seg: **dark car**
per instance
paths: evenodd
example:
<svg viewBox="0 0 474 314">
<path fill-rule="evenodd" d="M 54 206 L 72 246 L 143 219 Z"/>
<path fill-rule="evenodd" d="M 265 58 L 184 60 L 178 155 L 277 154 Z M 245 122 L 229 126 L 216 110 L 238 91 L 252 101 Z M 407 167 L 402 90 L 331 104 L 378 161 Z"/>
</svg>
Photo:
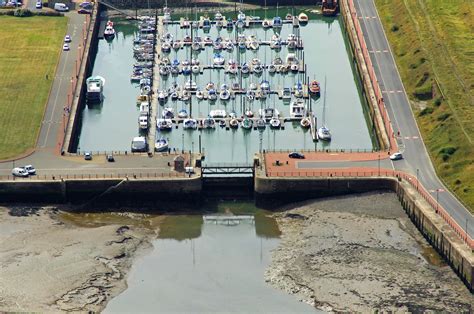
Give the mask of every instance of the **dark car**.
<svg viewBox="0 0 474 314">
<path fill-rule="evenodd" d="M 299 159 L 303 159 L 305 158 L 304 154 L 296 152 L 292 152 L 288 154 L 289 158 Z"/>
<path fill-rule="evenodd" d="M 83 8 L 82 8 L 78 10 L 78 14 L 91 14 L 92 12 L 93 11 Z"/>
<path fill-rule="evenodd" d="M 108 154 L 106 157 L 107 161 L 110 162 L 115 162 L 114 156 L 112 154 Z"/>
</svg>

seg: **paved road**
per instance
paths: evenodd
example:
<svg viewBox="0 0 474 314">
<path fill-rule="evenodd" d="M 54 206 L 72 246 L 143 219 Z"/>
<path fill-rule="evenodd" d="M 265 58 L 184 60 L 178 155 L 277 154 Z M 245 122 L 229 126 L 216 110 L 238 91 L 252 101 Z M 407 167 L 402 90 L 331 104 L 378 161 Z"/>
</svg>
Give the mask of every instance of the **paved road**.
<svg viewBox="0 0 474 314">
<path fill-rule="evenodd" d="M 400 170 L 416 175 L 417 171 L 421 183 L 431 192 L 434 197 L 438 194 L 440 203 L 464 230 L 468 227 L 467 231 L 470 236 L 474 237 L 474 217 L 446 188 L 438 178 L 436 174 L 423 142 L 400 77 L 392 54 L 373 0 L 355 0 L 354 2 L 364 36 L 377 77 L 393 127 L 395 132 L 400 132 L 401 137 L 399 142 L 404 154 L 405 159 L 393 163 L 396 170 Z M 435 193 L 440 188 L 443 192 Z"/>
</svg>

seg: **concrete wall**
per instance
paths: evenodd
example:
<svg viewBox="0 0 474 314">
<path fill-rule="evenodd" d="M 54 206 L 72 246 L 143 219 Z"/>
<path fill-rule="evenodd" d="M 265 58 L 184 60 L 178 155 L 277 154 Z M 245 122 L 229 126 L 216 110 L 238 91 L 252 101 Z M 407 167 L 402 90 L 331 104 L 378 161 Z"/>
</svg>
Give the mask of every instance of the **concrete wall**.
<svg viewBox="0 0 474 314">
<path fill-rule="evenodd" d="M 471 250 L 456 234 L 453 230 L 409 184 L 390 177 L 350 178 L 315 177 L 311 178 L 269 178 L 265 176 L 256 176 L 255 181 L 256 204 L 268 208 L 272 208 L 287 203 L 314 198 L 382 190 L 390 190 L 396 193 L 404 209 L 414 224 L 428 241 L 444 258 L 470 290 L 474 292 L 474 256 Z"/>
</svg>

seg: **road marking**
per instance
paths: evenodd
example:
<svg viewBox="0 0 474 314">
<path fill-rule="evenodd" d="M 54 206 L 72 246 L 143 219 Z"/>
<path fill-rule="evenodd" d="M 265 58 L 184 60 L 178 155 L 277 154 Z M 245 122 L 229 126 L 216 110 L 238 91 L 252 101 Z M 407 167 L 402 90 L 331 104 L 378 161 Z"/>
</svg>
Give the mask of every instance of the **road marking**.
<svg viewBox="0 0 474 314">
<path fill-rule="evenodd" d="M 416 136 L 411 137 L 414 139 L 420 139 L 418 138 L 420 137 Z"/>
</svg>

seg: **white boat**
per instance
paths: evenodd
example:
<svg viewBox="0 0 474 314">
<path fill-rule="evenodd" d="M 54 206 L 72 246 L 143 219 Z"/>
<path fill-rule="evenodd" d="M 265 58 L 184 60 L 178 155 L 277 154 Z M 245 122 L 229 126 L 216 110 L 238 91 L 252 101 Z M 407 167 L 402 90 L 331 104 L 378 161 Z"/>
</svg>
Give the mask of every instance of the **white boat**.
<svg viewBox="0 0 474 314">
<path fill-rule="evenodd" d="M 198 67 L 200 64 L 200 63 L 199 59 L 195 58 L 192 58 L 191 61 L 191 65 L 193 66 L 197 65 Z"/>
<path fill-rule="evenodd" d="M 325 126 L 323 126 L 319 128 L 317 132 L 318 138 L 325 141 L 330 141 L 331 139 L 331 135 L 330 130 Z"/>
<path fill-rule="evenodd" d="M 189 91 L 192 90 L 196 90 L 197 86 L 196 82 L 192 81 L 193 80 L 188 80 L 185 84 L 184 89 Z"/>
<path fill-rule="evenodd" d="M 195 51 L 199 51 L 201 50 L 201 46 L 200 43 L 196 42 L 193 42 L 192 45 L 192 50 Z"/>
<path fill-rule="evenodd" d="M 168 150 L 169 144 L 168 140 L 163 137 L 162 137 L 155 143 L 155 147 L 154 147 L 156 152 L 163 152 Z"/>
<path fill-rule="evenodd" d="M 253 58 L 252 61 L 252 65 L 259 65 L 261 64 L 261 60 L 257 58 Z"/>
<path fill-rule="evenodd" d="M 308 17 L 305 13 L 301 12 L 303 13 L 301 13 L 298 15 L 298 19 L 300 23 L 300 24 L 304 24 L 308 23 L 309 18 Z"/>
<path fill-rule="evenodd" d="M 271 128 L 280 128 L 281 124 L 281 121 L 276 117 L 272 117 L 269 122 Z"/>
<path fill-rule="evenodd" d="M 109 21 L 108 21 L 105 28 L 104 33 L 104 37 L 106 40 L 111 39 L 113 39 L 115 35 L 115 31 L 113 27 L 113 22 Z"/>
<path fill-rule="evenodd" d="M 271 27 L 271 22 L 269 20 L 265 19 L 262 21 L 262 27 L 265 29 L 269 29 L 267 28 Z"/>
<path fill-rule="evenodd" d="M 250 90 L 257 90 L 258 87 L 257 84 L 252 82 L 249 86 Z"/>
<path fill-rule="evenodd" d="M 291 71 L 294 72 L 298 72 L 299 70 L 299 64 L 297 63 L 292 63 L 290 66 Z"/>
<path fill-rule="evenodd" d="M 266 123 L 264 119 L 258 119 L 256 122 L 257 128 L 261 129 L 265 129 L 266 125 Z"/>
<path fill-rule="evenodd" d="M 105 80 L 103 77 L 97 76 L 91 76 L 93 77 L 89 77 L 86 81 L 87 86 L 87 90 L 86 99 L 88 103 L 93 103 L 95 102 L 100 103 L 103 99 L 103 88 L 105 84 Z"/>
<path fill-rule="evenodd" d="M 223 20 L 223 16 L 218 10 L 215 14 L 215 18 L 213 18 L 217 21 L 219 21 Z"/>
<path fill-rule="evenodd" d="M 173 108 L 169 107 L 165 107 L 163 110 L 162 115 L 163 118 L 166 119 L 173 119 L 174 117 L 174 112 Z"/>
<path fill-rule="evenodd" d="M 177 40 L 173 42 L 172 47 L 173 49 L 177 50 L 181 48 L 182 46 L 182 45 L 181 41 Z"/>
<path fill-rule="evenodd" d="M 254 73 L 259 74 L 263 72 L 263 67 L 259 64 L 258 64 L 254 66 L 253 69 Z"/>
<path fill-rule="evenodd" d="M 230 93 L 228 89 L 224 89 L 220 91 L 220 95 L 219 96 L 221 100 L 229 100 L 230 96 Z"/>
<path fill-rule="evenodd" d="M 195 75 L 196 74 L 200 73 L 200 67 L 197 65 L 193 65 L 192 67 L 192 71 Z"/>
<path fill-rule="evenodd" d="M 254 117 L 254 114 L 250 109 L 246 109 L 245 114 L 246 117 L 250 118 Z"/>
<path fill-rule="evenodd" d="M 207 117 L 207 118 L 203 120 L 203 127 L 206 129 L 214 129 L 215 127 L 216 122 L 215 121 L 212 117 L 208 116 L 210 117 Z"/>
<path fill-rule="evenodd" d="M 143 130 L 147 130 L 148 128 L 148 115 L 140 115 L 138 119 L 139 129 Z"/>
<path fill-rule="evenodd" d="M 225 62 L 224 56 L 223 58 L 220 54 L 215 54 L 213 60 L 214 65 L 223 65 Z"/>
<path fill-rule="evenodd" d="M 269 91 L 270 90 L 270 86 L 269 81 L 265 80 L 263 80 L 260 85 L 261 90 L 265 91 Z"/>
<path fill-rule="evenodd" d="M 208 89 L 208 91 L 215 88 L 215 84 L 213 82 L 209 82 L 208 84 L 207 82 L 206 89 L 207 91 Z"/>
<path fill-rule="evenodd" d="M 258 41 L 254 40 L 256 41 L 251 41 L 249 44 L 249 48 L 253 50 L 258 50 L 259 46 L 259 45 Z"/>
<path fill-rule="evenodd" d="M 277 117 L 279 116 L 279 112 L 277 109 L 273 108 L 266 108 L 262 109 L 259 109 L 259 113 L 260 117 L 266 119 L 270 119 L 273 117 Z"/>
<path fill-rule="evenodd" d="M 161 51 L 164 53 L 169 53 L 171 50 L 171 44 L 170 42 L 166 42 L 164 43 L 163 43 L 161 47 Z"/>
<path fill-rule="evenodd" d="M 253 90 L 249 90 L 246 92 L 246 96 L 249 101 L 253 101 L 255 98 L 255 92 Z"/>
<path fill-rule="evenodd" d="M 234 64 L 229 64 L 227 70 L 228 73 L 232 75 L 236 75 L 238 71 L 238 67 Z"/>
<path fill-rule="evenodd" d="M 182 109 L 178 111 L 178 117 L 182 119 L 184 119 L 188 117 L 188 113 L 187 113 L 186 109 Z"/>
<path fill-rule="evenodd" d="M 144 101 L 145 102 L 141 102 L 139 109 L 140 115 L 149 115 L 150 111 L 150 104 L 148 102 Z"/>
<path fill-rule="evenodd" d="M 270 64 L 268 68 L 268 72 L 271 73 L 275 73 L 276 71 L 276 66 L 274 64 Z"/>
<path fill-rule="evenodd" d="M 158 101 L 161 102 L 165 102 L 167 100 L 168 94 L 164 91 L 162 90 L 158 92 Z"/>
<path fill-rule="evenodd" d="M 232 119 L 238 118 L 237 117 L 237 115 L 235 111 L 233 110 L 229 113 L 229 117 Z"/>
<path fill-rule="evenodd" d="M 239 11 L 239 13 L 237 17 L 238 20 L 242 20 L 243 22 L 246 18 L 246 15 L 241 11 Z"/>
<path fill-rule="evenodd" d="M 185 119 L 183 122 L 183 128 L 186 129 L 197 129 L 197 123 L 196 119 Z"/>
<path fill-rule="evenodd" d="M 299 61 L 294 53 L 289 53 L 286 58 L 286 64 L 300 63 L 299 62 Z"/>
<path fill-rule="evenodd" d="M 192 96 L 190 91 L 189 90 L 185 90 L 182 95 L 181 99 L 183 102 L 187 102 L 190 101 L 191 97 Z"/>
<path fill-rule="evenodd" d="M 303 117 L 300 121 L 300 123 L 301 127 L 305 128 L 309 128 L 311 126 L 311 122 L 309 118 L 307 117 Z"/>
<path fill-rule="evenodd" d="M 244 74 L 248 74 L 250 71 L 250 69 L 248 65 L 246 64 L 248 63 L 244 63 L 241 67 L 241 73 Z"/>
<path fill-rule="evenodd" d="M 297 99 L 299 100 L 293 101 L 290 104 L 290 117 L 296 119 L 301 119 L 305 116 L 306 112 L 304 104 L 304 101 L 301 99 Z"/>
<path fill-rule="evenodd" d="M 209 101 L 213 101 L 217 100 L 217 96 L 218 98 L 216 91 L 217 90 L 211 89 L 208 92 L 208 99 Z"/>
<path fill-rule="evenodd" d="M 221 109 L 210 110 L 209 116 L 212 118 L 225 118 L 227 115 L 225 110 Z"/>
<path fill-rule="evenodd" d="M 291 99 L 291 89 L 287 87 L 283 88 L 282 98 L 283 100 L 287 100 Z"/>
<path fill-rule="evenodd" d="M 202 90 L 197 90 L 196 93 L 196 97 L 198 100 L 202 100 L 204 98 L 204 94 Z"/>
<path fill-rule="evenodd" d="M 239 123 L 237 119 L 236 118 L 232 118 L 229 122 L 229 126 L 232 128 L 238 128 Z"/>
<path fill-rule="evenodd" d="M 157 127 L 158 129 L 163 131 L 166 130 L 171 130 L 172 128 L 172 120 L 170 119 L 157 119 Z"/>
</svg>

